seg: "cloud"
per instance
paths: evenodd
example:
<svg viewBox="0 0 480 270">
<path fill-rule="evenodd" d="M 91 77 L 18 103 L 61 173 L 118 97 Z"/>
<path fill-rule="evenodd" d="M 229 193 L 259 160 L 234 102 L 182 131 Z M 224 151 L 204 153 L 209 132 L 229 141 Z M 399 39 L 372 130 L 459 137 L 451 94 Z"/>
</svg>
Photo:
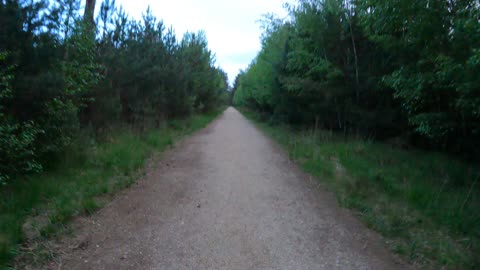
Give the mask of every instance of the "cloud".
<svg viewBox="0 0 480 270">
<path fill-rule="evenodd" d="M 263 15 L 272 12 L 284 17 L 288 14 L 283 8 L 284 0 L 244 0 L 240 1 L 220 0 L 178 0 L 174 1 L 160 0 L 117 0 L 117 5 L 122 5 L 128 14 L 136 19 L 140 19 L 143 12 L 150 6 L 153 14 L 158 18 L 163 20 L 166 26 L 172 25 L 180 39 L 186 31 L 195 32 L 205 30 L 209 43 L 210 50 L 216 54 L 217 64 L 228 73 L 230 82 L 233 82 L 240 69 L 245 69 L 257 54 L 261 47 L 260 39 L 261 31 L 258 21 Z"/>
</svg>

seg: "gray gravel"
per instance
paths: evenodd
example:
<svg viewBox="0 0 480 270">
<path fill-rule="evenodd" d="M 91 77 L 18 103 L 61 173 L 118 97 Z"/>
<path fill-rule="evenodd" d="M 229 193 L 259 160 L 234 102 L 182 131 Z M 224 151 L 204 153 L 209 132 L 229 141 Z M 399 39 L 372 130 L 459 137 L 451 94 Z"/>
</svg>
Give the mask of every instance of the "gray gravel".
<svg viewBox="0 0 480 270">
<path fill-rule="evenodd" d="M 403 269 L 407 267 L 388 252 L 380 237 L 366 228 L 348 211 L 338 207 L 333 196 L 326 192 L 290 162 L 286 154 L 260 132 L 235 109 L 229 107 L 224 114 L 207 128 L 186 139 L 147 167 L 145 176 L 138 184 L 123 192 L 112 202 L 93 216 L 77 220 L 75 237 L 63 242 L 65 252 L 55 263 L 54 269 L 273 269 Z"/>
</svg>

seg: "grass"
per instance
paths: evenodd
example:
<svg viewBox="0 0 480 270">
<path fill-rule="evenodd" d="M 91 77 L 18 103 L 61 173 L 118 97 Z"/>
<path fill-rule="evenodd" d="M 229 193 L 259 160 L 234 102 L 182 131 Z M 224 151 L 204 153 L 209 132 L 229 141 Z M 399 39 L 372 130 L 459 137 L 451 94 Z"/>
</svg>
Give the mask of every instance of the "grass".
<svg viewBox="0 0 480 270">
<path fill-rule="evenodd" d="M 81 138 L 67 150 L 59 163 L 53 168 L 44 173 L 18 179 L 9 186 L 0 191 L 0 269 L 8 269 L 13 267 L 13 260 L 16 256 L 29 257 L 33 264 L 44 262 L 52 256 L 48 250 L 36 249 L 32 251 L 31 247 L 34 243 L 41 245 L 42 241 L 51 238 L 64 229 L 66 224 L 75 216 L 92 214 L 104 204 L 106 196 L 114 193 L 133 184 L 139 175 L 138 172 L 153 153 L 163 151 L 177 140 L 182 137 L 204 127 L 219 115 L 221 111 L 208 114 L 198 115 L 186 120 L 178 120 L 170 121 L 166 127 L 149 131 L 140 136 L 128 131 L 123 131 L 108 138 L 106 142 L 98 143 L 87 139 Z"/>
<path fill-rule="evenodd" d="M 406 260 L 422 269 L 480 269 L 480 167 L 459 161 L 440 153 L 398 149 L 390 145 L 340 136 L 324 131 L 299 131 L 287 126 L 273 126 L 261 121 L 253 112 L 242 111 L 246 116 L 251 119 L 266 133 L 286 149 L 291 157 L 307 172 L 317 177 L 329 190 L 335 194 L 341 206 L 352 209 L 369 227 L 383 235 L 389 247 Z"/>
</svg>

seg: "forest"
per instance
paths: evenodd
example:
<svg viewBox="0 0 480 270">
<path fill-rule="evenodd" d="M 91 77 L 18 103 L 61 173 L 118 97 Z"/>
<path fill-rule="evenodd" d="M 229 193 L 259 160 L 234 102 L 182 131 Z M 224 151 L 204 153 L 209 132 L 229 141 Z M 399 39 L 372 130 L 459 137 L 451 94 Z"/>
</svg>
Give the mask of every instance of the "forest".
<svg viewBox="0 0 480 270">
<path fill-rule="evenodd" d="M 477 0 L 404 0 L 400 1 L 368 0 L 299 0 L 296 4 L 287 6 L 290 15 L 286 18 L 266 14 L 263 19 L 262 48 L 251 64 L 236 77 L 231 95 L 232 103 L 286 149 L 292 159 L 334 193 L 339 204 L 354 211 L 368 226 L 388 239 L 389 248 L 421 269 L 479 269 L 479 257 L 480 217 L 479 212 L 480 144 L 480 6 Z"/>
<path fill-rule="evenodd" d="M 95 135 L 124 125 L 141 132 L 150 127 L 159 127 L 168 119 L 183 118 L 198 112 L 206 112 L 215 108 L 227 97 L 227 75 L 215 65 L 215 57 L 210 50 L 204 33 L 187 33 L 181 40 L 177 40 L 174 29 L 166 26 L 147 9 L 140 22 L 130 18 L 123 9 L 115 6 L 115 1 L 102 1 L 98 17 L 94 20 L 93 9 L 96 5 L 94 0 L 82 10 L 83 1 L 73 0 L 40 1 L 20 0 L 0 0 L 0 183 L 7 184 L 18 176 L 42 171 L 48 162 L 55 162 L 55 156 L 71 143 L 80 130 L 88 130 Z"/>
<path fill-rule="evenodd" d="M 480 139 L 480 23 L 480 7 L 477 0 L 428 0 L 383 1 L 377 0 L 356 1 L 330 0 L 301 0 L 298 4 L 289 7 L 290 16 L 286 20 L 267 15 L 263 22 L 262 50 L 248 68 L 237 77 L 234 87 L 234 104 L 256 110 L 272 121 L 307 126 L 313 126 L 350 135 L 381 140 L 395 139 L 402 144 L 451 153 L 470 160 L 478 160 Z"/>
<path fill-rule="evenodd" d="M 217 115 L 228 100 L 227 74 L 217 65 L 214 54 L 209 48 L 205 32 L 187 33 L 180 40 L 173 29 L 154 16 L 146 6 L 141 20 L 132 19 L 114 0 L 99 1 L 91 0 L 0 0 L 0 269 L 20 269 L 19 262 L 31 265 L 51 258 L 46 247 L 32 252 L 30 246 L 44 247 L 42 242 L 64 229 L 66 224 L 75 216 L 92 213 L 106 202 L 105 197 L 133 184 L 138 177 L 137 172 L 154 153 L 162 151 L 182 137 L 205 126 Z M 40 262 L 35 267 L 44 269 Z"/>
<path fill-rule="evenodd" d="M 49 245 L 56 236 L 69 233 L 69 224 L 75 217 L 91 215 L 111 200 L 115 193 L 136 183 L 150 159 L 185 136 L 207 125 L 230 103 L 284 148 L 288 157 L 332 193 L 340 206 L 348 208 L 371 229 L 379 233 L 388 248 L 414 267 L 422 269 L 478 269 L 480 264 L 480 166 L 480 3 L 475 0 L 301 0 L 285 5 L 289 15 L 284 18 L 268 13 L 259 21 L 263 30 L 260 52 L 229 86 L 227 73 L 221 69 L 203 31 L 185 33 L 181 38 L 147 7 L 140 19 L 135 19 L 113 0 L 0 0 L 0 269 L 43 267 L 57 255 Z M 246 132 L 229 136 L 233 143 L 245 143 L 240 147 L 217 149 L 221 154 L 235 156 L 229 148 L 255 152 L 245 133 L 264 143 L 268 153 L 273 147 L 237 116 L 229 124 Z M 206 179 L 226 185 L 224 173 Z M 216 205 L 201 205 L 195 202 L 193 209 L 199 212 Z M 279 174 L 273 161 L 266 156 L 274 176 Z M 208 172 L 228 172 L 228 168 L 208 168 Z M 200 165 L 198 150 L 190 165 Z M 230 114 L 239 114 L 231 107 Z M 243 212 L 231 215 L 242 217 Z"/>
</svg>

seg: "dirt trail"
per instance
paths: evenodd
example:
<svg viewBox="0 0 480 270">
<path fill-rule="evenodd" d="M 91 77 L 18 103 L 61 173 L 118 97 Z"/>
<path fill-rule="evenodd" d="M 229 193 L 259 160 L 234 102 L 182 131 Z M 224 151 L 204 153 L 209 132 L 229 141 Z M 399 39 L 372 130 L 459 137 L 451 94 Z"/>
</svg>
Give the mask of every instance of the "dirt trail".
<svg viewBox="0 0 480 270">
<path fill-rule="evenodd" d="M 364 226 L 347 211 L 339 208 L 331 195 L 319 189 L 289 161 L 285 153 L 263 135 L 235 109 L 229 108 L 224 114 L 207 128 L 182 142 L 147 170 L 147 175 L 133 187 L 119 195 L 115 200 L 93 216 L 77 221 L 77 237 L 68 243 L 67 253 L 60 257 L 55 268 L 66 269 L 237 269 L 404 269 L 386 250 L 379 237 Z"/>
</svg>

